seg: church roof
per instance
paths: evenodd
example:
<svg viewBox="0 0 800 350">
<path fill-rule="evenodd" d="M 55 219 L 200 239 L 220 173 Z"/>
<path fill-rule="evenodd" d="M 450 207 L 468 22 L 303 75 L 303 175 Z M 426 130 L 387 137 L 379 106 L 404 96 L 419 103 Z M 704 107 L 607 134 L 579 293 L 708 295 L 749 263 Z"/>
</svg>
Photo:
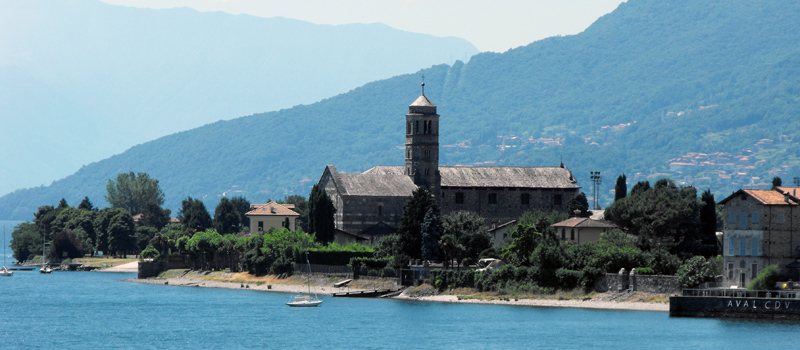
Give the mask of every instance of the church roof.
<svg viewBox="0 0 800 350">
<path fill-rule="evenodd" d="M 372 174 L 368 173 L 356 174 L 338 174 L 340 185 L 346 195 L 361 196 L 410 197 L 417 187 L 410 177 L 402 174 L 402 167 L 399 167 L 401 170 L 399 175 L 389 174 Z"/>
<path fill-rule="evenodd" d="M 429 100 L 428 100 L 426 96 L 422 95 L 421 95 L 409 106 L 418 107 L 437 107 Z"/>
<path fill-rule="evenodd" d="M 442 187 L 505 187 L 528 188 L 553 188 L 572 189 L 579 188 L 571 173 L 567 168 L 559 167 L 439 167 Z"/>
</svg>

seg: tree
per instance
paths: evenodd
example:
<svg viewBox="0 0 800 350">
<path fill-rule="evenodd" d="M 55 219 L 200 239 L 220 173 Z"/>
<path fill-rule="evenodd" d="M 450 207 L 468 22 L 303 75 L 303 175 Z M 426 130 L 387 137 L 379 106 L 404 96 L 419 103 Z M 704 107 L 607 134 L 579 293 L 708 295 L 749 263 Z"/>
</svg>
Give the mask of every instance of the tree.
<svg viewBox="0 0 800 350">
<path fill-rule="evenodd" d="M 412 258 L 416 258 L 420 257 L 422 245 L 422 234 L 421 230 L 422 224 L 428 211 L 431 210 L 433 215 L 439 216 L 439 208 L 433 195 L 424 187 L 419 187 L 412 193 L 412 197 L 408 200 L 404 206 L 399 226 L 397 231 L 400 238 L 401 248 L 402 254 Z"/>
<path fill-rule="evenodd" d="M 63 197 L 60 201 L 58 206 L 57 209 L 63 209 L 69 207 L 66 200 Z"/>
<path fill-rule="evenodd" d="M 700 211 L 700 239 L 703 245 L 703 254 L 706 258 L 719 254 L 718 249 L 716 233 L 717 229 L 717 211 L 714 196 L 708 188 L 707 190 L 702 193 L 701 198 L 702 205 Z"/>
<path fill-rule="evenodd" d="M 213 220 L 213 226 L 218 233 L 222 235 L 230 233 L 236 233 L 240 230 L 241 219 L 239 214 L 231 202 L 225 197 L 223 197 L 215 209 L 215 212 Z"/>
<path fill-rule="evenodd" d="M 141 172 L 136 174 L 130 172 L 118 174 L 116 181 L 109 180 L 106 187 L 107 191 L 105 198 L 112 207 L 123 208 L 133 215 L 140 214 L 144 208 L 149 203 L 154 203 L 160 206 L 164 204 L 164 195 L 159 186 L 158 180 L 151 179 L 149 175 Z"/>
<path fill-rule="evenodd" d="M 121 210 L 114 211 L 109 220 L 106 234 L 108 241 L 108 248 L 107 252 L 117 255 L 121 255 L 124 256 L 128 251 L 137 250 L 136 243 L 134 236 L 135 230 L 135 225 L 131 216 L 127 211 L 119 209 Z"/>
<path fill-rule="evenodd" d="M 707 259 L 701 256 L 696 256 L 687 260 L 677 271 L 676 278 L 677 282 L 681 288 L 690 288 L 695 287 L 704 282 L 713 281 L 716 275 L 715 271 L 716 269 L 714 265 L 718 259 Z"/>
<path fill-rule="evenodd" d="M 442 216 L 442 235 L 451 235 L 457 239 L 463 236 L 481 233 L 486 233 L 486 228 L 484 224 L 484 219 L 476 213 L 468 211 L 458 211 Z"/>
<path fill-rule="evenodd" d="M 132 217 L 127 211 L 121 208 L 104 208 L 98 212 L 97 216 L 94 221 L 94 227 L 97 233 L 97 237 L 95 246 L 95 250 L 104 252 L 104 255 L 117 254 L 136 249 L 134 236 L 135 228 Z"/>
<path fill-rule="evenodd" d="M 59 260 L 65 257 L 71 259 L 77 258 L 83 256 L 83 246 L 76 236 L 75 234 L 65 231 L 61 231 L 53 234 L 52 245 L 50 252 L 50 257 Z"/>
<path fill-rule="evenodd" d="M 616 181 L 615 190 L 615 196 L 614 201 L 624 198 L 627 196 L 627 179 L 625 174 L 624 173 L 618 177 Z"/>
<path fill-rule="evenodd" d="M 569 215 L 571 216 L 577 212 L 579 217 L 589 217 L 590 215 L 588 201 L 584 192 L 580 192 L 571 199 L 569 203 Z"/>
<path fill-rule="evenodd" d="M 309 220 L 308 225 L 309 233 L 314 235 L 317 241 L 323 244 L 326 244 L 333 241 L 333 237 L 335 228 L 334 217 L 336 209 L 332 201 L 324 189 L 315 184 L 312 188 L 309 198 L 308 205 L 308 216 Z"/>
<path fill-rule="evenodd" d="M 660 179 L 651 189 L 639 182 L 628 196 L 615 202 L 605 210 L 605 218 L 618 226 L 628 233 L 638 236 L 641 249 L 646 250 L 656 249 L 661 246 L 675 254 L 680 252 L 688 256 L 702 254 L 702 244 L 698 233 L 699 227 L 700 201 L 697 197 L 697 190 L 691 186 L 676 186 L 674 182 L 668 179 Z"/>
<path fill-rule="evenodd" d="M 87 195 L 82 201 L 81 201 L 78 207 L 78 209 L 85 210 L 90 210 L 88 211 L 94 210 L 93 204 L 92 204 Z"/>
<path fill-rule="evenodd" d="M 148 202 L 143 208 L 141 214 L 141 218 L 139 221 L 139 225 L 153 228 L 160 230 L 166 226 L 170 221 L 171 210 L 166 208 L 162 209 L 156 202 Z"/>
<path fill-rule="evenodd" d="M 297 220 L 296 225 L 305 232 L 309 232 L 309 204 L 305 197 L 298 195 L 291 195 L 280 201 L 278 203 L 294 204 L 295 206 L 294 211 L 300 215 Z"/>
<path fill-rule="evenodd" d="M 782 186 L 782 181 L 780 177 L 776 176 L 772 178 L 772 188 L 776 188 L 777 187 Z"/>
<path fill-rule="evenodd" d="M 440 253 L 439 248 L 439 241 L 441 237 L 441 227 L 437 215 L 434 213 L 433 208 L 429 208 L 425 215 L 424 220 L 420 228 L 422 235 L 422 245 L 420 255 L 425 260 L 438 261 Z"/>
<path fill-rule="evenodd" d="M 97 233 L 95 227 L 95 220 L 98 213 L 92 210 L 87 210 L 69 207 L 62 210 L 51 223 L 51 227 L 52 233 L 57 233 L 62 231 L 66 231 L 74 235 L 77 240 L 79 241 L 83 251 L 89 250 L 93 256 Z"/>
<path fill-rule="evenodd" d="M 230 199 L 230 203 L 234 208 L 240 219 L 240 224 L 242 229 L 245 227 L 250 227 L 250 221 L 246 214 L 250 209 L 251 204 L 245 197 L 237 196 Z"/>
<path fill-rule="evenodd" d="M 179 218 L 184 227 L 184 229 L 188 231 L 193 230 L 196 232 L 204 231 L 212 226 L 212 220 L 203 202 L 198 199 L 194 199 L 191 197 L 186 198 L 188 199 L 183 200 L 181 210 L 179 213 Z"/>
<path fill-rule="evenodd" d="M 11 237 L 10 246 L 13 252 L 13 256 L 16 260 L 21 262 L 27 260 L 31 256 L 41 252 L 43 237 L 34 223 L 24 222 L 16 226 L 13 231 Z"/>
</svg>

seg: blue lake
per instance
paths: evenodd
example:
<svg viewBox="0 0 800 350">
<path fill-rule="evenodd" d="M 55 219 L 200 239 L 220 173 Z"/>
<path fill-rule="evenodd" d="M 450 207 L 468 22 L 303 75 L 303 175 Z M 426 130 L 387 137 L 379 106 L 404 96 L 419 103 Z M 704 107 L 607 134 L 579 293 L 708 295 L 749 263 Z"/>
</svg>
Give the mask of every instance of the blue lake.
<svg viewBox="0 0 800 350">
<path fill-rule="evenodd" d="M 325 297 L 321 308 L 292 309 L 283 304 L 291 298 L 289 294 L 240 290 L 166 286 L 121 282 L 135 274 L 57 271 L 50 275 L 42 275 L 37 272 L 16 272 L 14 277 L 0 279 L 0 349 L 78 349 L 185 348 L 235 349 L 239 348 L 302 349 L 316 348 L 419 349 L 439 348 L 463 349 L 558 348 L 565 349 L 608 348 L 717 348 L 722 349 L 795 348 L 800 328 L 799 322 L 755 321 L 669 318 L 666 312 L 616 311 L 427 303 L 377 299 L 345 299 Z"/>
<path fill-rule="evenodd" d="M 562 349 L 615 348 L 679 349 L 688 348 L 738 349 L 769 348 L 795 349 L 800 331 L 800 322 L 748 320 L 682 319 L 671 318 L 664 312 L 616 311 L 427 303 L 377 299 L 344 299 L 325 296 L 321 308 L 297 309 L 284 306 L 292 295 L 259 291 L 164 286 L 122 282 L 136 274 L 85 272 L 55 272 L 51 275 L 19 271 L 13 277 L 0 279 L 0 349 L 96 349 L 175 348 L 237 349 L 243 348 L 296 349 L 322 348 L 327 349 L 353 348 L 362 349 L 474 349 L 557 348 Z M 14 226 L 9 223 L 7 242 Z"/>
</svg>

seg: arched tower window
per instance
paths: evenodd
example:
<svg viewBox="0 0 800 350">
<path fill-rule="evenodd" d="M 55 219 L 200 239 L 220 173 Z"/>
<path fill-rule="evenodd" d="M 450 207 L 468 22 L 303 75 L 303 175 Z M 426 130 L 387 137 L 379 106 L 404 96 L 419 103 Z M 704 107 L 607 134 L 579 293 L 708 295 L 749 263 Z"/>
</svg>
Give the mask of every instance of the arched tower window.
<svg viewBox="0 0 800 350">
<path fill-rule="evenodd" d="M 423 121 L 423 134 L 428 134 L 429 132 L 428 125 L 428 121 Z"/>
<path fill-rule="evenodd" d="M 409 122 L 407 122 L 407 127 L 406 131 L 407 135 L 410 135 L 411 133 L 411 123 Z"/>
<path fill-rule="evenodd" d="M 415 134 L 419 134 L 419 121 L 415 121 Z"/>
<path fill-rule="evenodd" d="M 430 174 L 429 168 L 425 168 L 424 174 L 427 176 L 427 175 L 431 175 Z"/>
</svg>

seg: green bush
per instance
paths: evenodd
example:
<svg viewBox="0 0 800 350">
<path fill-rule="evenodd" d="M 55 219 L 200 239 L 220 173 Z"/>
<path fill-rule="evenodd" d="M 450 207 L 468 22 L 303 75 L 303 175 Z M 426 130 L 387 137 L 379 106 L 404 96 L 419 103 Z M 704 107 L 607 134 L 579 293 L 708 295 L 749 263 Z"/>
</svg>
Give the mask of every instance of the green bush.
<svg viewBox="0 0 800 350">
<path fill-rule="evenodd" d="M 775 286 L 777 282 L 781 279 L 778 269 L 778 265 L 769 265 L 752 281 L 748 287 L 749 290 L 773 290 L 777 289 Z"/>
<path fill-rule="evenodd" d="M 685 262 L 678 270 L 676 276 L 677 282 L 681 288 L 688 288 L 695 287 L 704 282 L 713 281 L 716 275 L 715 272 L 715 261 L 712 259 L 707 260 L 702 256 L 695 256 Z"/>
<path fill-rule="evenodd" d="M 140 257 L 143 259 L 152 259 L 157 260 L 159 257 L 159 252 L 150 244 L 140 253 Z"/>
<path fill-rule="evenodd" d="M 635 270 L 637 275 L 654 275 L 656 274 L 654 270 L 652 268 L 646 267 L 637 267 Z"/>
</svg>

